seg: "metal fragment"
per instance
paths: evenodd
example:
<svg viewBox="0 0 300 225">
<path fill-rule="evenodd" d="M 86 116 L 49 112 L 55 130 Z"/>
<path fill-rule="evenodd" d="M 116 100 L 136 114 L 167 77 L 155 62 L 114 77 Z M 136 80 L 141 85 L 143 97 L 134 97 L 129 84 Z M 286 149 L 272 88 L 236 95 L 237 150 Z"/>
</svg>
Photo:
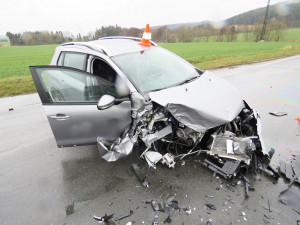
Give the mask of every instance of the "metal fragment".
<svg viewBox="0 0 300 225">
<path fill-rule="evenodd" d="M 286 205 L 288 206 L 299 214 L 300 214 L 300 197 L 299 193 L 293 190 L 289 187 L 285 190 L 280 193 L 279 197 L 281 202 Z"/>
<path fill-rule="evenodd" d="M 115 218 L 116 221 L 119 221 L 132 215 L 133 213 L 133 212 L 131 209 L 128 213 Z"/>
<path fill-rule="evenodd" d="M 285 112 L 269 112 L 269 114 L 275 116 L 279 117 L 287 115 L 289 115 Z"/>
</svg>

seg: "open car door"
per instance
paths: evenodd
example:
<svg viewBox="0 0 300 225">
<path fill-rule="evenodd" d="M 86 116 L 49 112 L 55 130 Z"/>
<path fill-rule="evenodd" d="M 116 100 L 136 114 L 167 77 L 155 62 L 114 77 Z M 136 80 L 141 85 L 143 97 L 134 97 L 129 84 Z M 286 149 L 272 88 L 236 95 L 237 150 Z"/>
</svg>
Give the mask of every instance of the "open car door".
<svg viewBox="0 0 300 225">
<path fill-rule="evenodd" d="M 94 75 L 74 68 L 54 66 L 31 66 L 30 71 L 36 87 L 58 146 L 59 147 L 96 144 L 97 135 L 103 137 L 109 140 L 114 140 L 121 135 L 127 126 L 131 123 L 130 110 L 130 102 L 126 101 L 104 110 L 97 110 L 97 103 L 101 96 L 105 94 L 107 82 Z M 111 90 L 109 94 L 113 94 Z"/>
</svg>

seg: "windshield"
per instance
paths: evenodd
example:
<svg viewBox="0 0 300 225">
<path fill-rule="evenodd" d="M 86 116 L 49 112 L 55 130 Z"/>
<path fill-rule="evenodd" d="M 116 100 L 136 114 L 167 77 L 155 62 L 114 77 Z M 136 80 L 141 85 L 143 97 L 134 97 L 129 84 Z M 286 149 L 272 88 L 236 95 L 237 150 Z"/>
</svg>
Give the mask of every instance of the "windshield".
<svg viewBox="0 0 300 225">
<path fill-rule="evenodd" d="M 151 47 L 144 51 L 137 52 L 125 54 L 120 55 L 112 57 L 113 60 L 127 76 L 136 88 L 141 92 L 146 92 L 163 89 L 169 87 L 174 86 L 183 82 L 197 75 L 195 68 L 176 55 L 171 53 L 164 49 L 159 47 Z"/>
</svg>

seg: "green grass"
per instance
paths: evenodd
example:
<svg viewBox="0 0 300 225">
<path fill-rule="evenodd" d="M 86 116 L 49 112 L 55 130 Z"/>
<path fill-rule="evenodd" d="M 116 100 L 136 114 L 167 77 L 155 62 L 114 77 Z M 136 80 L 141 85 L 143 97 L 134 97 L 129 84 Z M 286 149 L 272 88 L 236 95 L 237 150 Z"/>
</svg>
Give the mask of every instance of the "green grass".
<svg viewBox="0 0 300 225">
<path fill-rule="evenodd" d="M 300 53 L 300 42 L 209 42 L 205 43 L 201 42 L 199 43 L 169 43 L 159 44 L 163 47 L 179 55 L 184 58 L 197 67 L 204 69 L 210 69 L 238 65 L 246 63 L 274 58 L 282 57 L 295 54 Z"/>
<path fill-rule="evenodd" d="M 41 45 L 37 46 L 18 46 L 4 47 L 0 47 L 0 96 L 8 96 L 27 93 L 32 93 L 36 91 L 32 80 L 30 74 L 29 70 L 29 66 L 36 65 L 46 65 L 50 64 L 51 59 L 53 55 L 55 49 L 57 45 Z"/>
<path fill-rule="evenodd" d="M 4 36 L 0 36 L 0 47 L 6 47 L 10 46 L 10 43 L 8 38 Z M 7 41 L 4 41 L 5 40 Z"/>
<path fill-rule="evenodd" d="M 285 31 L 285 35 L 284 36 L 283 41 L 289 41 L 296 40 L 300 41 L 300 28 L 296 28 L 292 29 L 289 29 Z"/>
<path fill-rule="evenodd" d="M 255 61 L 291 55 L 300 53 L 300 42 L 262 42 L 258 43 L 250 42 L 202 42 L 198 43 L 163 43 L 159 45 L 175 53 L 184 58 L 196 66 L 202 69 L 207 69 L 218 68 L 228 66 L 232 66 Z M 0 96 L 9 96 L 28 93 L 32 93 L 36 91 L 28 68 L 31 65 L 48 65 L 50 62 L 54 52 L 56 45 L 42 45 L 38 46 L 0 47 Z"/>
<path fill-rule="evenodd" d="M 38 46 L 20 46 L 4 47 L 0 48 L 0 79 L 7 78 L 26 76 L 30 75 L 28 67 L 31 65 L 46 65 L 50 64 L 51 59 L 53 55 L 56 45 L 40 45 Z"/>
<path fill-rule="evenodd" d="M 279 41 L 296 41 L 296 40 L 300 41 L 300 28 L 290 28 L 292 29 L 288 29 L 284 30 L 283 38 Z M 245 42 L 245 33 L 238 33 L 237 36 L 237 42 Z M 216 42 L 218 36 L 210 36 L 208 40 L 208 42 Z M 254 34 L 252 33 L 248 33 L 248 41 L 254 41 Z M 201 42 L 206 42 L 205 37 L 200 37 L 199 40 Z M 226 37 L 225 36 L 224 39 L 224 43 L 226 39 Z M 193 40 L 197 41 L 197 37 Z"/>
</svg>

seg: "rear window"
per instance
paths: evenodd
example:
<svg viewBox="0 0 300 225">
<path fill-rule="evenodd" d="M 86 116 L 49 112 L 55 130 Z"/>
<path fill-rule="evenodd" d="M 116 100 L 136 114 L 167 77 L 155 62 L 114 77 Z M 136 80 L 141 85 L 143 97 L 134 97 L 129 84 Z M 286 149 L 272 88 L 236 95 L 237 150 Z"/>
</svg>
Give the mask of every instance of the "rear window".
<svg viewBox="0 0 300 225">
<path fill-rule="evenodd" d="M 81 53 L 69 52 L 62 52 L 58 61 L 58 66 L 63 66 L 70 67 L 82 70 L 85 70 L 86 68 L 86 54 Z"/>
</svg>

